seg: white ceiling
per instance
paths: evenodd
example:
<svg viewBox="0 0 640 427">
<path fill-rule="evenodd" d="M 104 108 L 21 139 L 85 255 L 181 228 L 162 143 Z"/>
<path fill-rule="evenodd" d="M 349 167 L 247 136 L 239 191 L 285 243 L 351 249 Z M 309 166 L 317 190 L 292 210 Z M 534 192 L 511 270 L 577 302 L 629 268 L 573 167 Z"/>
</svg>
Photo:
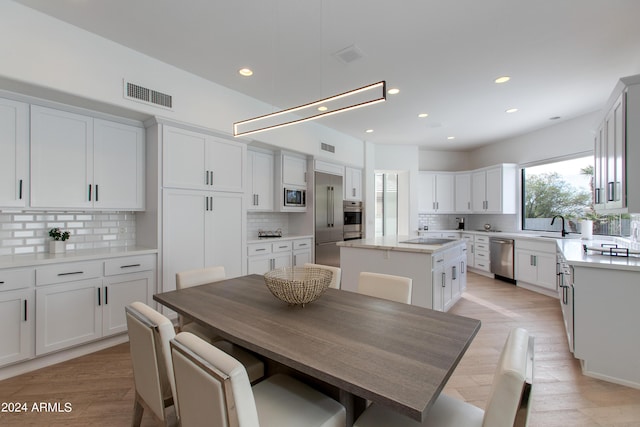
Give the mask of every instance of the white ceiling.
<svg viewBox="0 0 640 427">
<path fill-rule="evenodd" d="M 101 0 L 15 0 L 33 8 L 185 70 L 281 108 L 287 108 L 386 79 L 388 87 L 398 87 L 401 93 L 388 96 L 387 102 L 319 120 L 323 124 L 360 139 L 387 144 L 412 144 L 435 149 L 463 150 L 549 126 L 602 108 L 619 77 L 640 73 L 640 0 L 405 0 L 391 1 L 369 0 Z M 365 56 L 349 64 L 342 63 L 331 54 L 355 44 Z M 251 67 L 255 73 L 251 78 L 240 77 L 237 72 L 241 67 Z M 492 81 L 502 75 L 511 75 L 511 81 L 499 86 Z M 506 108 L 519 108 L 517 113 L 505 114 Z M 417 117 L 421 111 L 430 114 L 425 120 Z M 370 135 L 363 132 L 370 128 L 375 130 Z"/>
</svg>

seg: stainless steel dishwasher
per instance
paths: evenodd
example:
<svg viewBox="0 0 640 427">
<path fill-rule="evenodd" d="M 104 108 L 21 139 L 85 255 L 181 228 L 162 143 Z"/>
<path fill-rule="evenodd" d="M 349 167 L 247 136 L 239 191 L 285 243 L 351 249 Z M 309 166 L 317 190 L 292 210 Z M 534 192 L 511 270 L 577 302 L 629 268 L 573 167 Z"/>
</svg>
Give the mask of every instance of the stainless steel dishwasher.
<svg viewBox="0 0 640 427">
<path fill-rule="evenodd" d="M 492 237 L 490 240 L 490 270 L 494 275 L 509 279 L 513 281 L 514 279 L 514 240 L 504 238 Z"/>
</svg>

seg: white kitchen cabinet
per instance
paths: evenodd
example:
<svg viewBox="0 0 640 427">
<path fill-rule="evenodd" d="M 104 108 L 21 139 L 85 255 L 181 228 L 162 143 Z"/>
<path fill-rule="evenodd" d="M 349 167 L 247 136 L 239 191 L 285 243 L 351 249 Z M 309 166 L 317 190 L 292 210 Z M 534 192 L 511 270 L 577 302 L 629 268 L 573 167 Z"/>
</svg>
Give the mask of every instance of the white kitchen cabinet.
<svg viewBox="0 0 640 427">
<path fill-rule="evenodd" d="M 474 261 L 473 267 L 477 269 L 486 272 L 490 272 L 490 243 L 488 235 L 474 235 L 473 255 Z"/>
<path fill-rule="evenodd" d="M 307 164 L 306 159 L 299 157 L 286 154 L 282 154 L 281 158 L 282 160 L 281 166 L 282 170 L 282 184 L 286 186 L 302 187 L 306 189 L 307 183 Z"/>
<path fill-rule="evenodd" d="M 164 189 L 163 194 L 163 251 L 162 256 L 163 292 L 175 290 L 175 276 L 177 272 L 217 265 L 225 266 L 226 277 L 236 277 L 243 274 L 243 256 L 244 214 L 243 209 L 244 195 L 237 193 L 209 192 L 190 190 Z"/>
<path fill-rule="evenodd" d="M 267 153 L 249 150 L 247 155 L 248 159 L 248 182 L 250 187 L 249 196 L 249 201 L 247 206 L 247 210 L 256 211 L 273 211 L 274 195 L 273 196 L 274 186 L 274 155 L 271 153 Z"/>
<path fill-rule="evenodd" d="M 352 168 L 350 167 L 345 167 L 345 171 L 344 200 L 358 201 L 362 201 L 362 173 L 361 169 Z"/>
<path fill-rule="evenodd" d="M 312 239 L 300 239 L 293 241 L 293 255 L 292 266 L 304 266 L 305 263 L 312 263 L 312 251 Z"/>
<path fill-rule="evenodd" d="M 460 298 L 462 290 L 466 288 L 466 253 L 461 246 L 435 253 L 432 258 L 433 271 L 432 275 L 433 291 L 433 309 L 440 311 L 448 311 Z"/>
<path fill-rule="evenodd" d="M 504 164 L 475 171 L 472 174 L 472 209 L 474 213 L 491 213 L 512 214 L 516 214 L 516 194 L 517 182 L 516 165 L 512 164 Z"/>
<path fill-rule="evenodd" d="M 419 211 L 426 213 L 450 213 L 454 212 L 454 174 L 435 173 L 427 172 L 420 172 L 419 197 Z"/>
<path fill-rule="evenodd" d="M 556 275 L 557 271 L 556 242 L 540 242 L 523 239 L 517 239 L 515 245 L 515 261 L 516 279 L 518 283 L 523 282 L 531 284 L 555 291 L 557 290 L 557 280 Z"/>
<path fill-rule="evenodd" d="M 45 208 L 120 210 L 144 210 L 144 130 L 138 127 L 96 119 L 83 115 L 32 105 L 31 110 L 31 182 L 30 207 Z"/>
<path fill-rule="evenodd" d="M 234 192 L 244 192 L 246 145 L 232 141 L 228 141 L 206 134 L 170 126 L 163 125 L 163 187 L 168 188 L 195 189 L 200 190 Z"/>
<path fill-rule="evenodd" d="M 472 212 L 471 199 L 471 173 L 459 173 L 455 175 L 455 196 L 454 209 L 456 213 L 468 213 Z"/>
<path fill-rule="evenodd" d="M 29 288 L 9 291 L 4 291 L 0 292 L 0 337 L 2 337 L 2 344 L 0 347 L 0 366 L 6 365 L 28 359 L 34 356 L 34 344 L 35 290 L 30 286 Z"/>
<path fill-rule="evenodd" d="M 606 204 L 606 160 L 607 156 L 606 151 L 606 138 L 604 132 L 604 125 L 601 125 L 597 130 L 594 139 L 594 169 L 593 182 L 594 192 L 593 196 L 594 210 L 599 211 L 605 209 Z"/>
<path fill-rule="evenodd" d="M 305 199 L 305 206 L 285 206 L 285 196 L 284 189 L 302 190 L 306 195 L 307 181 L 307 161 L 305 157 L 285 152 L 278 152 L 275 156 L 275 184 L 274 188 L 275 194 L 274 202 L 276 211 L 283 212 L 306 212 L 307 208 L 306 205 L 309 201 Z"/>
<path fill-rule="evenodd" d="M 462 232 L 460 237 L 465 240 L 466 244 L 466 249 L 467 261 L 466 266 L 467 266 L 474 267 L 474 233 Z"/>
<path fill-rule="evenodd" d="M 279 239 L 269 242 L 269 241 L 247 244 L 247 265 L 248 274 L 263 274 L 273 269 L 296 266 L 303 266 L 305 263 L 312 262 L 311 256 L 313 243 L 312 238 L 302 238 L 298 239 Z"/>
<path fill-rule="evenodd" d="M 28 198 L 29 180 L 29 106 L 24 103 L 0 98 L 0 208 L 13 208 L 26 207 Z"/>
</svg>

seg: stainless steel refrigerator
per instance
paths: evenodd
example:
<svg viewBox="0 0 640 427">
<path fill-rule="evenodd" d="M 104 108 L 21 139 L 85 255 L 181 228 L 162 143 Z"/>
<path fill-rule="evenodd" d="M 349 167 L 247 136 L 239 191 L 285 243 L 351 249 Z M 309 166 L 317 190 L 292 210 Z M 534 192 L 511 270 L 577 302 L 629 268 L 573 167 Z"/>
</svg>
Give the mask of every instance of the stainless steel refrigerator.
<svg viewBox="0 0 640 427">
<path fill-rule="evenodd" d="M 316 172 L 315 175 L 315 192 L 315 263 L 339 267 L 340 261 L 340 248 L 335 244 L 343 239 L 343 189 L 342 176 Z"/>
</svg>

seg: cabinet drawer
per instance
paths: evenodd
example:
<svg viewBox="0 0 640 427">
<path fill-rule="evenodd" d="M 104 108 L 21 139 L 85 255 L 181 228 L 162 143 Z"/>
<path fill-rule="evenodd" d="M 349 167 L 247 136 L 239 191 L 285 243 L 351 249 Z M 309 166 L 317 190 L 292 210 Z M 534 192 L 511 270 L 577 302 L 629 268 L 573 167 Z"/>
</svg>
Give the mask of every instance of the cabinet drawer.
<svg viewBox="0 0 640 427">
<path fill-rule="evenodd" d="M 66 263 L 36 268 L 36 286 L 81 280 L 85 279 L 101 277 L 102 273 L 103 261 L 91 261 L 93 262 L 70 263 Z"/>
<path fill-rule="evenodd" d="M 480 243 L 476 242 L 475 245 L 475 250 L 476 252 L 489 251 L 489 249 L 490 247 L 488 243 Z"/>
<path fill-rule="evenodd" d="M 278 242 L 274 242 L 272 245 L 272 250 L 274 253 L 279 252 L 284 252 L 291 251 L 292 249 L 292 241 L 282 241 Z"/>
<path fill-rule="evenodd" d="M 488 245 L 489 243 L 489 236 L 482 236 L 476 235 L 474 239 L 476 243 L 484 243 Z"/>
<path fill-rule="evenodd" d="M 249 256 L 254 256 L 259 255 L 270 254 L 271 252 L 271 247 L 272 249 L 271 243 L 265 243 L 263 244 L 256 244 L 248 245 L 247 250 L 248 257 Z"/>
<path fill-rule="evenodd" d="M 293 248 L 294 250 L 301 249 L 310 249 L 312 244 L 312 240 L 310 239 L 302 239 L 298 240 L 294 240 L 293 243 Z"/>
<path fill-rule="evenodd" d="M 33 269 L 27 269 L 25 270 L 0 270 L 0 292 L 10 290 L 25 288 L 33 286 L 35 282 L 35 274 Z"/>
<path fill-rule="evenodd" d="M 515 248 L 540 252 L 544 252 L 552 254 L 556 254 L 557 244 L 554 239 L 541 241 L 544 239 L 537 240 L 523 239 L 516 239 L 515 244 Z"/>
<path fill-rule="evenodd" d="M 153 255 L 143 255 L 139 256 L 135 256 L 111 259 L 104 261 L 104 275 L 109 276 L 150 270 L 154 269 L 155 264 Z"/>
<path fill-rule="evenodd" d="M 489 257 L 489 253 L 485 251 L 476 251 L 475 253 L 475 257 L 476 261 L 481 260 L 488 262 L 490 258 Z"/>
</svg>

